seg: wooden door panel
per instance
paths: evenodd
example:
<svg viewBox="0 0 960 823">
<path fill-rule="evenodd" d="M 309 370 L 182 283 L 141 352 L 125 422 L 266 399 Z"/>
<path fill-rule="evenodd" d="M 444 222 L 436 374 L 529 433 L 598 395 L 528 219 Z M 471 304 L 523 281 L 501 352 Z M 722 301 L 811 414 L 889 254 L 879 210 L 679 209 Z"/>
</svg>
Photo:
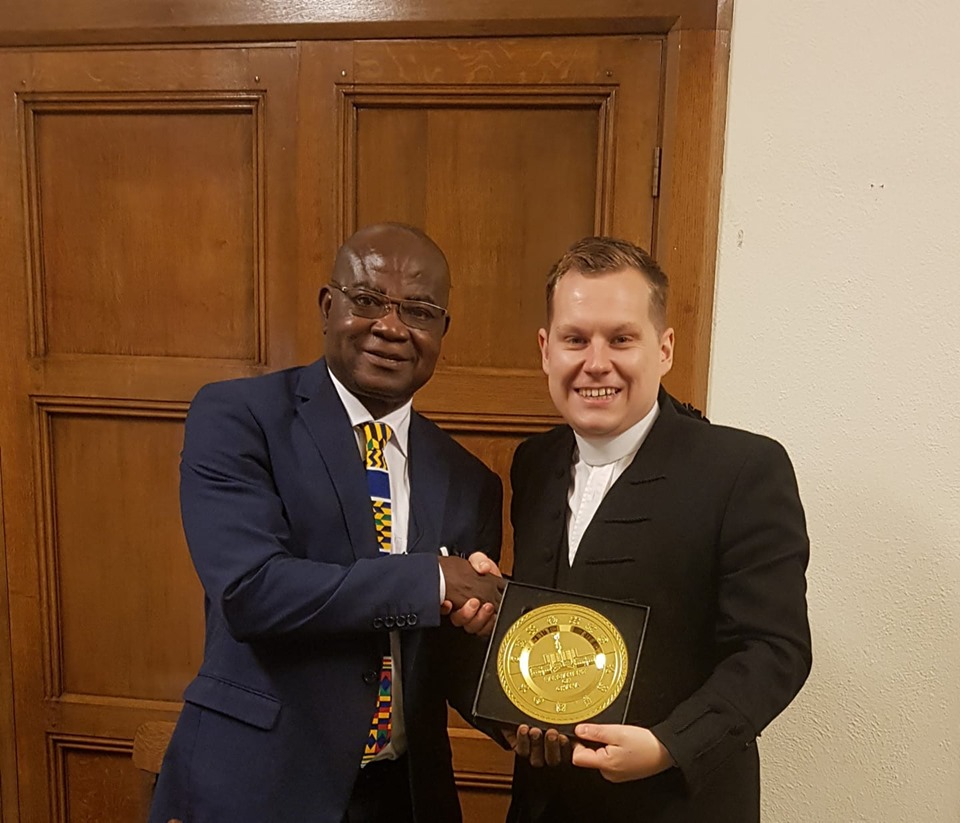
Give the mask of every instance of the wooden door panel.
<svg viewBox="0 0 960 823">
<path fill-rule="evenodd" d="M 139 823 L 139 807 L 140 777 L 130 758 L 129 746 L 121 741 L 98 740 L 94 741 L 51 734 L 51 754 L 55 772 L 58 776 L 55 793 L 51 798 L 54 820 L 72 823 L 100 823 L 106 820 Z"/>
<path fill-rule="evenodd" d="M 248 374 L 271 365 L 288 365 L 294 361 L 295 334 L 289 323 L 296 297 L 293 270 L 296 258 L 296 222 L 290 215 L 295 179 L 297 54 L 295 47 L 117 50 L 3 55 L 13 111 L 8 110 L 4 148 L 23 186 L 24 206 L 7 199 L 10 214 L 25 223 L 30 354 L 54 369 L 65 360 L 70 374 L 80 369 L 95 380 L 118 374 L 134 385 L 141 369 L 155 367 L 154 358 L 168 358 L 167 367 L 191 373 L 177 395 L 188 400 L 199 385 L 221 376 L 224 369 Z M 81 355 L 101 355 L 102 360 L 83 359 Z"/>
<path fill-rule="evenodd" d="M 454 284 L 449 305 L 454 321 L 442 347 L 441 370 L 450 367 L 539 370 L 540 359 L 535 336 L 543 320 L 543 276 L 550 260 L 556 256 L 557 237 L 578 237 L 593 232 L 599 136 L 604 101 L 584 99 L 538 100 L 536 95 L 500 94 L 484 102 L 454 93 L 444 95 L 445 105 L 411 96 L 404 107 L 380 108 L 359 95 L 353 98 L 357 117 L 357 226 L 377 222 L 392 214 L 404 214 L 406 221 L 429 226 L 450 258 Z M 407 193 L 400 202 L 394 192 Z"/>
<path fill-rule="evenodd" d="M 86 405 L 70 406 L 40 406 L 42 471 L 44 475 L 44 552 L 50 585 L 44 593 L 45 611 L 50 618 L 51 697 L 70 699 L 126 698 L 130 706 L 136 701 L 168 701 L 176 711 L 184 685 L 196 673 L 202 658 L 203 635 L 202 590 L 191 565 L 179 520 L 177 459 L 182 439 L 182 412 L 164 413 L 157 409 L 131 408 L 125 416 Z"/>
<path fill-rule="evenodd" d="M 30 211 L 32 217 L 38 354 L 79 353 L 223 358 L 254 363 L 263 361 L 259 319 L 258 209 L 257 128 L 261 94 L 213 96 L 193 93 L 125 95 L 109 92 L 96 95 L 37 95 L 24 99 Z"/>
</svg>

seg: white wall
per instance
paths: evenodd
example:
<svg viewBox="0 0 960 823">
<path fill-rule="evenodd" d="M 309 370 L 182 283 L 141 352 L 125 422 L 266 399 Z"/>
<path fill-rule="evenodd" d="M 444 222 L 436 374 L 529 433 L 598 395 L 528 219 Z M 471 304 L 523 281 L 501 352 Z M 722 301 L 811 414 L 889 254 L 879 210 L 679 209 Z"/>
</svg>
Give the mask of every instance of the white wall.
<svg viewBox="0 0 960 823">
<path fill-rule="evenodd" d="M 797 470 L 812 542 L 809 600 L 814 639 L 814 672 L 799 698 L 762 737 L 765 823 L 850 823 L 854 821 L 953 823 L 960 821 L 960 283 L 960 2 L 953 0 L 736 0 L 734 21 L 713 352 L 708 409 L 713 420 L 769 433 L 787 446 Z"/>
</svg>

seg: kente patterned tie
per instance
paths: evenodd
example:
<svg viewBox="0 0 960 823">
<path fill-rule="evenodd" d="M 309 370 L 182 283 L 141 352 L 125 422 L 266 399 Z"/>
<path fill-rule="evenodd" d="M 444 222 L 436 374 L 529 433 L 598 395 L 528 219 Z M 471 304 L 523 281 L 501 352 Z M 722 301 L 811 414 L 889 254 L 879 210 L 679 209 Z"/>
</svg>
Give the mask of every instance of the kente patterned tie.
<svg viewBox="0 0 960 823">
<path fill-rule="evenodd" d="M 392 547 L 392 512 L 389 476 L 384 449 L 393 432 L 388 425 L 373 422 L 361 425 L 365 448 L 365 465 L 377 539 L 381 553 L 390 554 Z M 382 660 L 377 706 L 373 716 L 370 730 L 361 763 L 369 762 L 390 742 L 392 722 L 392 657 L 386 654 Z"/>
</svg>

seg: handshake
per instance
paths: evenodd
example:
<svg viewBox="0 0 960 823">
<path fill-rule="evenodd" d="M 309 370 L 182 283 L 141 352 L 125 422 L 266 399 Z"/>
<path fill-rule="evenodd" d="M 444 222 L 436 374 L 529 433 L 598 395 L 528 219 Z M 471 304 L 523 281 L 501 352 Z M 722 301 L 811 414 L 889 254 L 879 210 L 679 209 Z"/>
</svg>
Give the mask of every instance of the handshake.
<svg viewBox="0 0 960 823">
<path fill-rule="evenodd" d="M 490 634 L 505 585 L 500 571 L 496 563 L 481 552 L 474 552 L 467 559 L 452 556 L 439 558 L 440 568 L 444 578 L 446 595 L 441 607 L 441 614 L 450 616 L 451 623 L 464 629 L 468 633 L 483 636 Z"/>
</svg>

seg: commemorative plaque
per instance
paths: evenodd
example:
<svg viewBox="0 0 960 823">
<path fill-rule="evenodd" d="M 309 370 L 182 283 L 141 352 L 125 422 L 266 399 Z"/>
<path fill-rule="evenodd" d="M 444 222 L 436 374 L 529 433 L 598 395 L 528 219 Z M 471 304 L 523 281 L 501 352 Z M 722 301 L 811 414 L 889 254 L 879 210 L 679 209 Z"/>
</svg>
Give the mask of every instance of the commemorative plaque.
<svg viewBox="0 0 960 823">
<path fill-rule="evenodd" d="M 645 606 L 510 582 L 506 585 L 474 702 L 474 716 L 506 724 L 529 724 L 570 734 L 577 723 L 587 720 L 610 723 L 624 723 L 638 665 L 649 609 Z"/>
</svg>

